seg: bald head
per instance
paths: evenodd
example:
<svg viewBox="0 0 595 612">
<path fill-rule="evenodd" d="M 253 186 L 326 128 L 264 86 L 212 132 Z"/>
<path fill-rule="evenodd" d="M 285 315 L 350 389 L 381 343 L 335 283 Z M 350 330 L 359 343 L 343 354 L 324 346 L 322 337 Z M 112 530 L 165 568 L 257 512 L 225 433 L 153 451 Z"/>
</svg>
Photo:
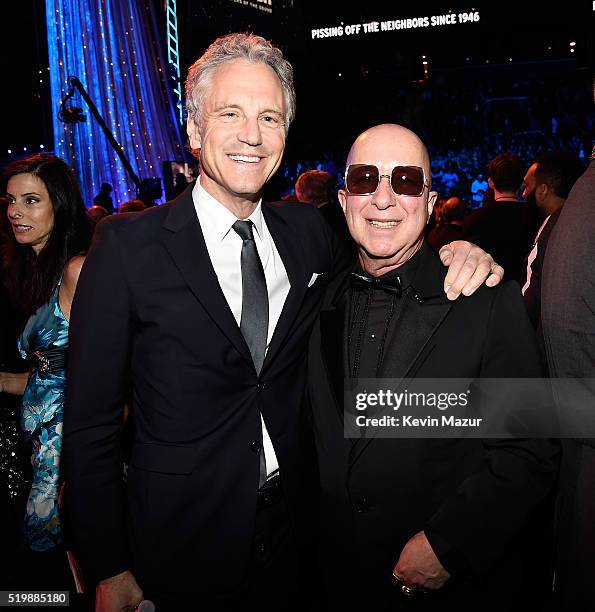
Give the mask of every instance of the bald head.
<svg viewBox="0 0 595 612">
<path fill-rule="evenodd" d="M 358 137 L 352 146 L 347 161 L 347 167 L 354 165 L 375 165 L 378 173 L 368 186 L 371 188 L 364 194 L 341 189 L 338 194 L 351 235 L 358 247 L 358 256 L 361 267 L 374 276 L 379 276 L 405 263 L 421 248 L 424 230 L 438 193 L 430 191 L 430 170 L 429 157 L 426 147 L 416 134 L 401 126 L 393 124 L 383 124 L 367 130 Z M 394 177 L 397 192 L 392 188 L 391 181 L 395 167 L 413 166 L 424 169 L 424 182 L 419 194 L 419 171 L 404 170 Z M 407 191 L 417 193 L 417 195 L 406 195 Z M 409 188 L 401 190 L 401 185 Z"/>
<path fill-rule="evenodd" d="M 357 137 L 350 150 L 347 160 L 347 165 L 362 163 L 370 163 L 379 165 L 389 157 L 395 160 L 394 165 L 414 165 L 423 167 L 427 182 L 431 185 L 430 159 L 427 149 L 422 141 L 414 132 L 402 126 L 395 124 L 382 124 L 368 129 Z"/>
</svg>

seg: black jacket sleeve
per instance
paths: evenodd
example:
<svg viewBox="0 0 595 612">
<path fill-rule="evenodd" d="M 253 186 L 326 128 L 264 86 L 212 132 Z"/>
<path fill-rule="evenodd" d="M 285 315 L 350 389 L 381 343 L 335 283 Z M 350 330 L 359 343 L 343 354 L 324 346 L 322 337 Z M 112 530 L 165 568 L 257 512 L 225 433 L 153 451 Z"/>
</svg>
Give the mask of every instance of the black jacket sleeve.
<svg viewBox="0 0 595 612">
<path fill-rule="evenodd" d="M 89 579 L 96 581 L 115 575 L 130 568 L 121 440 L 126 383 L 128 375 L 131 329 L 131 300 L 125 272 L 126 264 L 118 237 L 116 220 L 109 219 L 101 222 L 97 227 L 93 242 L 80 275 L 71 313 L 66 405 L 65 409 L 62 466 L 65 482 L 65 513 L 73 550 Z"/>
</svg>

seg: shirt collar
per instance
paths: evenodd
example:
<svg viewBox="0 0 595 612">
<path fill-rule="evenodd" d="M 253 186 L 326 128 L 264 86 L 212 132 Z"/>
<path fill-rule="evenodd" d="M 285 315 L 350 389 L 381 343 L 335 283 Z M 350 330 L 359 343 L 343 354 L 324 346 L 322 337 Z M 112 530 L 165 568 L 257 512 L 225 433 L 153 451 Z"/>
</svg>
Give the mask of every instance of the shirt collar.
<svg viewBox="0 0 595 612">
<path fill-rule="evenodd" d="M 390 284 L 397 276 L 400 280 L 400 284 L 403 290 L 409 287 L 412 283 L 417 271 L 422 256 L 421 253 L 423 244 L 412 257 L 400 266 L 380 276 L 375 278 L 387 280 Z M 370 278 L 374 279 L 357 264 L 354 269 L 354 273 Z"/>
<path fill-rule="evenodd" d="M 422 246 L 410 261 L 404 283 L 412 288 L 415 298 L 420 302 L 425 302 L 429 300 L 448 303 L 443 287 L 444 279 L 448 270 L 443 266 L 439 257 L 428 245 L 425 239 Z M 337 308 L 349 289 L 350 276 L 347 272 L 339 284 L 331 302 L 332 306 Z M 351 270 L 357 272 L 359 266 Z M 401 268 L 397 268 L 394 272 L 398 273 Z"/>
<path fill-rule="evenodd" d="M 228 209 L 212 196 L 200 185 L 200 177 L 196 182 L 192 192 L 193 201 L 200 224 L 204 234 L 207 234 L 215 240 L 221 242 L 227 235 L 238 218 Z M 252 221 L 258 237 L 263 240 L 263 225 L 262 200 L 259 200 L 255 209 L 246 220 Z"/>
</svg>

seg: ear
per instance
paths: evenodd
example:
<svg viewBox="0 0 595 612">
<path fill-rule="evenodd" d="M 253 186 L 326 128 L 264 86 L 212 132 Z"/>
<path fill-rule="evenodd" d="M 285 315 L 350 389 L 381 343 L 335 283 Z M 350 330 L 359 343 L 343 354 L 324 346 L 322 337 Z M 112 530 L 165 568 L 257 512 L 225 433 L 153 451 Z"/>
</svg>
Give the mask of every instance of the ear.
<svg viewBox="0 0 595 612">
<path fill-rule="evenodd" d="M 346 210 L 347 194 L 345 190 L 341 188 L 338 192 L 338 199 L 344 214 L 346 214 Z"/>
<path fill-rule="evenodd" d="M 430 191 L 429 193 L 427 205 L 427 218 L 426 223 L 428 223 L 436 202 L 438 197 L 438 192 L 434 191 Z"/>
<path fill-rule="evenodd" d="M 189 139 L 190 149 L 195 150 L 201 149 L 201 140 L 199 127 L 195 120 L 188 118 L 187 123 L 187 134 Z"/>
<path fill-rule="evenodd" d="M 536 187 L 535 191 L 536 201 L 542 204 L 547 199 L 550 190 L 548 185 L 546 183 L 542 183 Z"/>
<path fill-rule="evenodd" d="M 487 183 L 488 181 L 488 184 L 489 188 L 494 189 L 494 185 L 493 181 L 491 177 L 489 177 Z"/>
</svg>

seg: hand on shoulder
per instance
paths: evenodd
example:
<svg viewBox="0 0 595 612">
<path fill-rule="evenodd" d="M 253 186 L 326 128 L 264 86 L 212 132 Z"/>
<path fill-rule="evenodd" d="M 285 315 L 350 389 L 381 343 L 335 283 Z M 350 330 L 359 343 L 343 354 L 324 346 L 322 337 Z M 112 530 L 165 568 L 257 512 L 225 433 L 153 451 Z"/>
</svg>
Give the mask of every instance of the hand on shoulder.
<svg viewBox="0 0 595 612">
<path fill-rule="evenodd" d="M 500 283 L 504 275 L 504 269 L 496 263 L 492 257 L 481 248 L 467 241 L 460 240 L 451 242 L 440 249 L 439 255 L 443 264 L 449 268 L 444 284 L 444 290 L 449 300 L 456 300 L 461 294 L 468 296 L 475 292 L 484 282 L 489 287 L 493 287 Z"/>
</svg>

